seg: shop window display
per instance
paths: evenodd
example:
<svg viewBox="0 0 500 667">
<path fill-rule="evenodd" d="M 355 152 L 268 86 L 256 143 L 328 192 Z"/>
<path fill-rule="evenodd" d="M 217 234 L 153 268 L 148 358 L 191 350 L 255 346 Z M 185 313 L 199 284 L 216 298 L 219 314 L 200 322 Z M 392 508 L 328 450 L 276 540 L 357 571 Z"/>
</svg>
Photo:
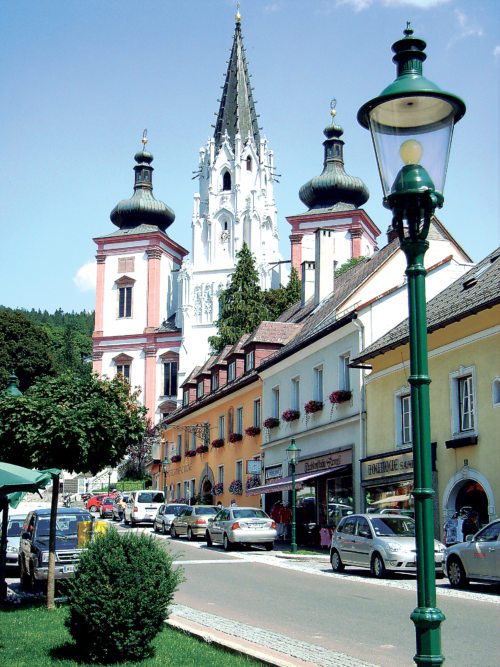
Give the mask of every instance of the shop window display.
<svg viewBox="0 0 500 667">
<path fill-rule="evenodd" d="M 365 504 L 367 513 L 399 513 L 411 516 L 414 516 L 413 503 L 413 496 L 410 494 L 413 489 L 413 482 L 408 481 L 393 484 L 376 486 L 365 489 Z"/>
</svg>

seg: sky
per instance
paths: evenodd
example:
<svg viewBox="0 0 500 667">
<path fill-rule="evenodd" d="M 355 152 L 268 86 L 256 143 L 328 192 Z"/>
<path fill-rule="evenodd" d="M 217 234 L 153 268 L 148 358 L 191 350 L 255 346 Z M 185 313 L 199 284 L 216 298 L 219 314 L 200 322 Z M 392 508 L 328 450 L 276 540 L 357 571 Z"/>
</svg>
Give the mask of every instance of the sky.
<svg viewBox="0 0 500 667">
<path fill-rule="evenodd" d="M 154 195 L 174 209 L 177 217 L 168 234 L 190 251 L 191 219 L 199 151 L 212 134 L 233 37 L 235 0 L 49 0 L 0 0 L 0 195 L 1 265 L 0 306 L 73 311 L 94 310 L 95 244 L 92 239 L 115 231 L 108 215 L 118 201 L 133 193 L 133 156 L 140 148 L 143 129 L 148 128 L 149 149 L 154 155 Z M 308 0 L 241 0 L 242 31 L 261 125 L 274 154 L 280 183 L 275 184 L 281 254 L 288 260 L 290 227 L 285 217 L 306 211 L 297 194 L 302 184 L 322 172 L 324 129 L 330 122 L 330 99 L 337 99 L 337 121 L 344 129 L 346 173 L 362 178 L 371 194 L 364 208 L 382 232 L 378 245 L 384 246 L 391 213 L 382 207 L 382 192 L 369 134 L 355 119 L 361 104 L 378 95 L 396 76 L 391 49 L 410 19 L 415 35 L 427 41 L 425 76 L 466 101 L 467 113 L 455 128 L 442 209 L 436 214 L 475 262 L 500 245 L 499 178 L 500 76 L 500 2 L 496 0 Z"/>
</svg>

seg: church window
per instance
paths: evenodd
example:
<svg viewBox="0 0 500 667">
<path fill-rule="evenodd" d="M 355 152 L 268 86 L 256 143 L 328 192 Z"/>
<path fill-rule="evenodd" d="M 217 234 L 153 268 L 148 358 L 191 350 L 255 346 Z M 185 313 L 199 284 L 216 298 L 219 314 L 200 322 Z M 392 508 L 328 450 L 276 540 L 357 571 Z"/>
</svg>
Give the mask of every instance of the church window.
<svg viewBox="0 0 500 667">
<path fill-rule="evenodd" d="M 125 381 L 126 380 L 129 384 L 130 380 L 130 364 L 117 364 L 116 369 L 117 375 L 121 375 Z"/>
<path fill-rule="evenodd" d="M 177 361 L 168 361 L 163 364 L 164 368 L 164 396 L 173 396 L 177 394 Z"/>
<path fill-rule="evenodd" d="M 134 272 L 134 259 L 133 255 L 132 257 L 122 257 L 118 258 L 118 273 L 125 273 Z"/>
<path fill-rule="evenodd" d="M 123 287 L 119 287 L 118 292 L 119 299 L 118 310 L 118 318 L 130 318 L 132 314 L 132 286 L 125 286 Z"/>
<path fill-rule="evenodd" d="M 231 175 L 229 171 L 225 171 L 223 175 L 223 191 L 231 191 Z"/>
<path fill-rule="evenodd" d="M 252 171 L 252 160 L 251 156 L 248 156 L 246 159 L 246 170 L 248 171 Z"/>
</svg>

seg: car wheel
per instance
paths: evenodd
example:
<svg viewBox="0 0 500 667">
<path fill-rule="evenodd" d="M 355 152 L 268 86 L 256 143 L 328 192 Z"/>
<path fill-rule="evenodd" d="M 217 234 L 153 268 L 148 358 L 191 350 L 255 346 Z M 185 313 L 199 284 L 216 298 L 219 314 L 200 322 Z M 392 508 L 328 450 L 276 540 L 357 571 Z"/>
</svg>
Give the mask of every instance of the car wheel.
<svg viewBox="0 0 500 667">
<path fill-rule="evenodd" d="M 371 563 L 371 572 L 374 577 L 379 579 L 387 576 L 387 571 L 385 567 L 384 562 L 381 556 L 377 553 L 373 555 Z"/>
<path fill-rule="evenodd" d="M 225 551 L 229 551 L 232 549 L 232 545 L 228 538 L 227 534 L 224 534 L 223 541 L 223 547 Z"/>
<path fill-rule="evenodd" d="M 213 545 L 212 539 L 208 530 L 207 530 L 205 535 L 206 541 L 208 547 L 212 547 Z"/>
<path fill-rule="evenodd" d="M 172 540 L 173 538 L 174 540 L 177 536 L 177 534 L 174 526 L 172 526 L 170 532 Z"/>
<path fill-rule="evenodd" d="M 463 566 L 461 562 L 457 557 L 453 557 L 448 561 L 447 568 L 447 573 L 450 583 L 453 588 L 463 588 L 468 585 L 468 581 Z"/>
<path fill-rule="evenodd" d="M 444 572 L 438 571 L 435 576 L 436 580 L 439 580 L 444 578 Z"/>
<path fill-rule="evenodd" d="M 158 530 L 156 522 L 154 522 L 153 527 L 153 531 L 156 533 L 158 533 Z"/>
<path fill-rule="evenodd" d="M 267 542 L 263 544 L 266 551 L 270 551 L 273 550 L 274 546 L 274 542 Z"/>
<path fill-rule="evenodd" d="M 167 535 L 168 531 L 167 530 L 164 521 L 162 524 L 162 531 L 164 535 Z"/>
<path fill-rule="evenodd" d="M 338 573 L 342 572 L 345 568 L 344 564 L 342 562 L 340 555 L 336 549 L 333 549 L 330 556 L 330 560 L 332 568 L 334 572 Z"/>
<path fill-rule="evenodd" d="M 95 514 L 99 513 L 99 508 L 94 505 L 92 505 L 89 511 L 93 514 Z"/>
<path fill-rule="evenodd" d="M 123 518 L 123 523 L 126 525 L 130 524 L 129 523 L 128 519 L 127 521 L 125 514 Z"/>
<path fill-rule="evenodd" d="M 194 536 L 191 528 L 189 527 L 188 526 L 187 533 L 187 538 L 191 541 L 193 541 L 195 538 L 195 536 Z"/>
<path fill-rule="evenodd" d="M 136 523 L 133 517 L 131 515 L 130 522 L 132 527 L 136 527 Z"/>
</svg>

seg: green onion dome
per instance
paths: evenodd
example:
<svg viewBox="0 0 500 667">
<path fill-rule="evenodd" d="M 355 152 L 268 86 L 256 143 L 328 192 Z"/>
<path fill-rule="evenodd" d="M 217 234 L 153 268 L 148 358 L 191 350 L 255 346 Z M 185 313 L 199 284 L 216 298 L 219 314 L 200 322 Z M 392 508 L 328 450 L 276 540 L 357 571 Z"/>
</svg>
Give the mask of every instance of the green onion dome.
<svg viewBox="0 0 500 667">
<path fill-rule="evenodd" d="M 134 167 L 135 174 L 134 193 L 131 198 L 122 200 L 112 210 L 110 216 L 112 222 L 121 229 L 132 229 L 143 224 L 155 225 L 164 232 L 172 223 L 176 217 L 173 210 L 163 202 L 155 199 L 153 195 L 152 176 L 153 168 L 151 164 L 154 155 L 144 150 L 135 154 L 134 159 L 137 164 Z"/>
</svg>

